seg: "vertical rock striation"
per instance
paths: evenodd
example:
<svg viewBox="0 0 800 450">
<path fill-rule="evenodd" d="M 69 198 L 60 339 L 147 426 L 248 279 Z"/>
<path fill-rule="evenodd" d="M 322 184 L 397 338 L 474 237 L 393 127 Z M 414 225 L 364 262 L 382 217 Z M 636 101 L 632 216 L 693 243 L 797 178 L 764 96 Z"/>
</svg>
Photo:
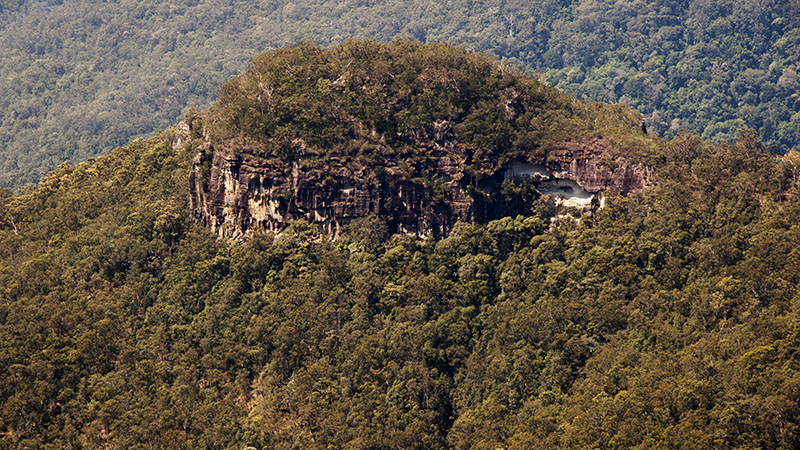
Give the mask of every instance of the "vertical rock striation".
<svg viewBox="0 0 800 450">
<path fill-rule="evenodd" d="M 194 160 L 190 179 L 191 201 L 194 218 L 225 238 L 241 239 L 254 230 L 282 231 L 294 220 L 302 219 L 319 226 L 321 230 L 335 238 L 341 233 L 342 227 L 355 218 L 376 215 L 386 220 L 392 232 L 439 237 L 445 236 L 458 221 L 483 223 L 508 215 L 525 214 L 532 200 L 542 195 L 549 195 L 557 205 L 589 209 L 598 208 L 603 191 L 624 195 L 642 190 L 652 183 L 650 169 L 640 164 L 633 164 L 620 157 L 609 157 L 603 140 L 564 143 L 554 146 L 543 159 L 518 159 L 501 166 L 495 172 L 476 174 L 466 168 L 464 161 L 448 156 L 432 156 L 425 161 L 426 178 L 410 176 L 399 164 L 377 166 L 356 158 L 334 157 L 329 159 L 261 160 L 246 157 L 222 150 L 213 150 L 207 143 Z"/>
</svg>

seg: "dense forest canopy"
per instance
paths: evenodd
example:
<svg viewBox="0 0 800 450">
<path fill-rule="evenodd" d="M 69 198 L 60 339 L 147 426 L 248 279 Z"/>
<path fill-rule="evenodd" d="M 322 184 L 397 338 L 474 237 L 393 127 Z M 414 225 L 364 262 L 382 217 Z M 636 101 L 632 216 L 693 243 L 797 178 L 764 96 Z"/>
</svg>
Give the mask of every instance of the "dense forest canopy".
<svg viewBox="0 0 800 450">
<path fill-rule="evenodd" d="M 22 196 L 0 189 L 0 410 L 0 443 L 10 448 L 446 448 L 798 448 L 800 439 L 800 153 L 769 153 L 753 131 L 743 131 L 733 143 L 712 144 L 686 132 L 670 140 L 649 139 L 646 153 L 660 183 L 638 196 L 608 196 L 605 208 L 580 220 L 557 216 L 544 197 L 536 200 L 530 216 L 507 217 L 484 225 L 461 224 L 442 241 L 389 234 L 381 217 L 366 217 L 351 224 L 345 240 L 331 242 L 301 220 L 280 235 L 258 234 L 244 244 L 222 240 L 190 221 L 185 184 L 196 150 L 191 143 L 176 146 L 175 130 L 121 147 L 107 155 L 76 165 L 63 165 Z"/>
<path fill-rule="evenodd" d="M 395 40 L 389 45 L 365 39 L 352 39 L 330 49 L 304 43 L 264 53 L 253 60 L 245 73 L 223 84 L 217 102 L 205 113 L 190 113 L 194 128 L 207 135 L 211 146 L 262 160 L 318 159 L 322 163 L 329 163 L 332 157 L 360 158 L 369 163 L 387 166 L 433 158 L 430 139 L 436 152 L 460 159 L 473 169 L 497 169 L 514 157 L 542 157 L 547 145 L 599 135 L 624 140 L 636 139 L 637 148 L 650 141 L 640 132 L 642 116 L 631 108 L 618 105 L 580 102 L 494 59 L 445 44 L 425 44 L 407 38 Z M 630 149 L 627 156 L 642 156 L 646 151 Z"/>
<path fill-rule="evenodd" d="M 549 84 L 591 100 L 631 104 L 646 116 L 650 130 L 670 137 L 684 129 L 694 130 L 708 140 L 731 140 L 740 127 L 754 127 L 765 143 L 784 153 L 800 143 L 800 26 L 800 0 L 684 0 L 542 0 L 537 2 L 464 0 L 450 1 L 394 0 L 377 2 L 304 0 L 286 1 L 197 0 L 13 0 L 0 3 L 0 115 L 0 185 L 18 188 L 34 182 L 63 161 L 78 162 L 175 123 L 189 106 L 204 107 L 210 103 L 220 83 L 237 72 L 258 52 L 306 40 L 325 45 L 360 36 L 386 41 L 406 35 L 424 42 L 445 41 L 492 54 L 539 72 Z"/>
</svg>

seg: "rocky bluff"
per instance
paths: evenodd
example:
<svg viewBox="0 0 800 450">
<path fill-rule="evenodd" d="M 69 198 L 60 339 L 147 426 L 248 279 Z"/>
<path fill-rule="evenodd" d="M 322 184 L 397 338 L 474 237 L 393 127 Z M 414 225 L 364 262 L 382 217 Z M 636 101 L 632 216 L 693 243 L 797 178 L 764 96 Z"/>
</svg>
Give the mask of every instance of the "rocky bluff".
<svg viewBox="0 0 800 450">
<path fill-rule="evenodd" d="M 611 158 L 603 152 L 605 143 L 600 139 L 588 142 L 569 142 L 555 147 L 546 158 L 514 159 L 499 167 L 496 171 L 476 176 L 463 168 L 464 162 L 443 154 L 430 158 L 426 168 L 430 178 L 412 177 L 398 164 L 371 166 L 363 161 L 334 158 L 322 162 L 297 160 L 290 163 L 260 161 L 222 151 L 200 152 L 195 159 L 190 179 L 193 216 L 221 236 L 229 238 L 242 238 L 251 230 L 267 230 L 279 232 L 299 218 L 315 224 L 327 233 L 336 237 L 345 225 L 355 218 L 377 215 L 385 219 L 391 232 L 440 237 L 445 236 L 458 221 L 483 223 L 508 215 L 525 214 L 532 200 L 547 194 L 552 202 L 563 207 L 593 209 L 600 206 L 604 191 L 624 195 L 641 190 L 649 184 L 649 170 L 641 164 L 631 163 L 623 158 Z"/>
<path fill-rule="evenodd" d="M 649 185 L 649 169 L 622 148 L 646 147 L 649 138 L 641 129 L 641 115 L 627 106 L 587 103 L 571 98 L 491 58 L 451 46 L 400 40 L 387 44 L 358 40 L 325 49 L 304 43 L 256 57 L 247 72 L 222 86 L 218 102 L 208 111 L 189 118 L 182 126 L 183 140 L 197 151 L 190 180 L 192 208 L 195 219 L 226 238 L 242 238 L 253 230 L 281 231 L 295 220 L 304 219 L 336 237 L 351 220 L 373 214 L 385 218 L 392 232 L 439 237 L 446 235 L 458 221 L 483 223 L 504 216 L 530 213 L 537 198 L 545 196 L 562 207 L 589 209 L 600 207 L 604 191 L 627 195 Z"/>
</svg>

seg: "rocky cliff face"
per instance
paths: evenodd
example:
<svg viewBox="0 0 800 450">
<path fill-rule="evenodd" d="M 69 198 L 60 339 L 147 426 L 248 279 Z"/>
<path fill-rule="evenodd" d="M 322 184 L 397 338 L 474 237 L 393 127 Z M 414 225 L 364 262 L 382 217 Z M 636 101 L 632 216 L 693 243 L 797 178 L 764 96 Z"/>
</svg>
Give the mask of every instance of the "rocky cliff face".
<svg viewBox="0 0 800 450">
<path fill-rule="evenodd" d="M 597 140 L 559 144 L 549 151 L 546 158 L 513 160 L 503 165 L 493 172 L 476 174 L 465 168 L 465 161 L 457 156 L 458 152 L 442 152 L 438 157 L 432 148 L 431 155 L 414 173 L 427 173 L 426 177 L 415 176 L 399 163 L 377 165 L 354 158 L 338 157 L 310 160 L 297 159 L 291 162 L 244 157 L 225 150 L 214 150 L 207 143 L 194 160 L 190 181 L 193 217 L 223 237 L 238 239 L 255 230 L 281 231 L 294 220 L 301 219 L 316 224 L 325 232 L 336 237 L 350 220 L 374 214 L 385 218 L 392 232 L 438 237 L 445 236 L 458 221 L 484 223 L 503 216 L 525 213 L 533 200 L 542 195 L 549 195 L 555 203 L 563 206 L 592 209 L 599 207 L 603 190 L 623 195 L 642 190 L 650 184 L 650 171 L 644 166 L 606 155 L 604 140 Z"/>
</svg>

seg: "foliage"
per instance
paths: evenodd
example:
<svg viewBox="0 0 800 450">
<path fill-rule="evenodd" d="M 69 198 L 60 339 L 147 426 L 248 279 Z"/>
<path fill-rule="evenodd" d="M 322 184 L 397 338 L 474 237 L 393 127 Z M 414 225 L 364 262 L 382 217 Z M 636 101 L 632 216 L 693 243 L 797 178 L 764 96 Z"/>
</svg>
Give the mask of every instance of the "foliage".
<svg viewBox="0 0 800 450">
<path fill-rule="evenodd" d="M 633 109 L 579 102 L 486 56 L 443 44 L 423 44 L 407 39 L 399 39 L 387 44 L 366 40 L 351 40 L 327 49 L 304 43 L 259 55 L 244 74 L 223 84 L 218 102 L 202 117 L 203 127 L 213 147 L 246 154 L 251 158 L 330 162 L 332 158 L 358 158 L 370 164 L 417 166 L 435 153 L 463 164 L 468 171 L 495 170 L 510 159 L 520 155 L 544 157 L 547 144 L 570 139 L 578 140 L 588 135 L 630 134 L 639 128 L 641 117 Z"/>
<path fill-rule="evenodd" d="M 222 241 L 189 221 L 186 182 L 193 151 L 174 148 L 168 132 L 76 166 L 63 165 L 23 196 L 0 191 L 0 432 L 3 446 L 14 448 L 296 448 L 624 448 L 797 448 L 800 444 L 800 316 L 800 189 L 796 154 L 770 155 L 751 130 L 732 143 L 711 145 L 688 133 L 653 145 L 650 156 L 662 182 L 641 196 L 611 197 L 594 218 L 556 220 L 547 208 L 535 208 L 532 216 L 505 217 L 484 226 L 460 224 L 446 239 L 421 241 L 406 235 L 388 236 L 380 217 L 353 222 L 344 241 L 321 239 L 311 225 L 299 221 L 281 235 L 258 235 L 245 244 Z"/>
<path fill-rule="evenodd" d="M 174 123 L 189 106 L 206 107 L 221 82 L 236 73 L 258 52 L 308 39 L 324 46 L 352 37 L 370 37 L 385 41 L 405 35 L 424 42 L 449 42 L 487 53 L 540 72 L 549 84 L 595 101 L 620 102 L 632 105 L 646 116 L 650 130 L 671 136 L 683 129 L 694 129 L 706 139 L 731 140 L 739 127 L 754 127 L 767 144 L 784 151 L 798 147 L 800 111 L 799 4 L 796 0 L 689 1 L 659 0 L 624 1 L 618 0 L 464 1 L 395 0 L 378 2 L 301 0 L 283 1 L 204 0 L 115 0 L 7 0 L 0 4 L 0 127 L 0 185 L 19 188 L 35 182 L 63 161 L 77 162 Z"/>
</svg>

